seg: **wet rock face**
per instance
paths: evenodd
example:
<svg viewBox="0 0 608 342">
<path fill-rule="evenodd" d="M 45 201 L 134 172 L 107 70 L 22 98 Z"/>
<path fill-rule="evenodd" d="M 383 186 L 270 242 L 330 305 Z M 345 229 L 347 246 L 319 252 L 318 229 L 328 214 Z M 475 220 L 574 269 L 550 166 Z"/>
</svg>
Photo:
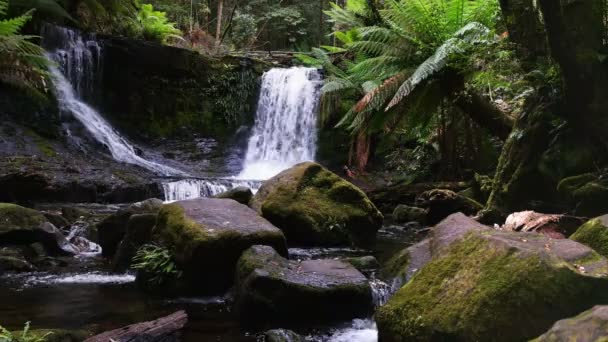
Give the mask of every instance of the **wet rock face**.
<svg viewBox="0 0 608 342">
<path fill-rule="evenodd" d="M 287 250 L 285 238 L 281 231 L 248 207 L 230 199 L 221 199 L 202 198 L 194 200 L 181 201 L 165 205 L 160 210 L 156 226 L 153 232 L 154 239 L 170 249 L 179 267 L 183 272 L 182 281 L 195 291 L 202 293 L 223 293 L 233 282 L 237 262 L 242 253 L 250 247 L 259 244 L 272 246 L 282 255 L 287 256 Z"/>
<path fill-rule="evenodd" d="M 383 221 L 383 216 L 361 190 L 318 164 L 309 162 L 299 164 L 294 167 L 283 172 L 264 183 L 252 201 L 252 207 L 284 232 L 290 244 L 310 246 L 352 245 L 360 247 L 369 247 L 374 244 L 377 232 Z"/>
<path fill-rule="evenodd" d="M 58 229 L 53 225 L 39 212 L 35 210 L 22 207 L 14 204 L 0 203 L 0 245 L 28 245 L 34 243 L 41 243 L 49 254 L 56 255 L 69 255 L 78 254 L 74 248 Z"/>
<path fill-rule="evenodd" d="M 109 258 L 115 255 L 119 244 L 125 236 L 129 222 L 132 216 L 138 214 L 156 214 L 160 209 L 163 203 L 161 200 L 155 199 L 149 199 L 149 200 L 138 202 L 125 209 L 120 210 L 114 214 L 106 218 L 101 222 L 97 226 L 99 243 L 102 248 L 102 256 Z"/>
<path fill-rule="evenodd" d="M 284 329 L 274 329 L 268 331 L 264 333 L 264 342 L 304 342 L 305 340 L 303 337 L 294 332 L 290 330 Z"/>
<path fill-rule="evenodd" d="M 561 320 L 555 323 L 551 329 L 541 336 L 533 340 L 533 342 L 573 341 L 582 342 L 600 342 L 605 340 L 608 333 L 608 306 L 595 306 L 590 310 L 586 311 L 575 317 Z"/>
<path fill-rule="evenodd" d="M 586 246 L 567 239 L 556 240 L 535 233 L 518 233 L 490 230 L 471 230 L 463 237 L 446 246 L 404 286 L 376 314 L 380 340 L 385 341 L 459 340 L 468 341 L 511 341 L 528 340 L 542 334 L 556 321 L 574 315 L 608 299 L 605 289 L 608 284 L 608 261 Z"/>
<path fill-rule="evenodd" d="M 370 314 L 373 307 L 371 288 L 366 278 L 352 266 L 339 260 L 308 260 L 300 262 L 290 261 L 280 256 L 271 246 L 254 246 L 243 253 L 238 263 L 236 277 L 236 307 L 243 324 L 254 326 L 262 326 L 271 322 L 294 325 L 294 324 L 327 322 L 352 319 Z"/>
</svg>

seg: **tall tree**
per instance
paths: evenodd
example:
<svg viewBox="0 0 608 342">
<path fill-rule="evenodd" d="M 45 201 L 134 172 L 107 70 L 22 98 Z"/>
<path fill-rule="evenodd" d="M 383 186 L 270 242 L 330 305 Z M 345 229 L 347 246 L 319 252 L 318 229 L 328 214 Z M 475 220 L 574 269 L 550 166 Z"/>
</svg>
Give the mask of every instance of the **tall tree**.
<svg viewBox="0 0 608 342">
<path fill-rule="evenodd" d="M 219 0 L 218 2 L 217 17 L 215 41 L 216 46 L 217 48 L 220 44 L 221 40 L 221 31 L 223 16 L 223 8 L 224 0 Z"/>
</svg>

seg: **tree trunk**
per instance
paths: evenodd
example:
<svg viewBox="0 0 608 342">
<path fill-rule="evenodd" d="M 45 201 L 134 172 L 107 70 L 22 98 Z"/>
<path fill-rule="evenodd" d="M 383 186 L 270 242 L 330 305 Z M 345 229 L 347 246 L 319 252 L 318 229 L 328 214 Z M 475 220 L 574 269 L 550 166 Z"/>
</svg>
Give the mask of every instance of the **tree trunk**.
<svg viewBox="0 0 608 342">
<path fill-rule="evenodd" d="M 465 91 L 457 96 L 454 103 L 475 122 L 480 126 L 487 129 L 492 134 L 503 140 L 507 139 L 513 127 L 514 121 L 511 117 L 508 116 L 491 103 L 481 96 L 471 91 Z"/>
<path fill-rule="evenodd" d="M 517 44 L 517 53 L 524 62 L 533 62 L 537 57 L 547 55 L 547 49 L 546 34 L 540 19 L 540 11 L 535 3 L 535 0 L 500 0 L 500 4 L 502 11 L 504 20 L 507 27 L 510 40 Z"/>
<path fill-rule="evenodd" d="M 188 317 L 184 311 L 180 311 L 168 316 L 152 321 L 134 324 L 125 327 L 110 331 L 89 338 L 84 342 L 98 342 L 119 341 L 142 342 L 168 342 L 180 340 L 180 332 L 187 323 Z"/>
<path fill-rule="evenodd" d="M 216 27 L 216 32 L 215 43 L 216 47 L 219 47 L 221 40 L 221 30 L 223 15 L 223 6 L 224 0 L 219 0 L 218 3 L 217 17 L 216 20 L 217 20 Z"/>
</svg>

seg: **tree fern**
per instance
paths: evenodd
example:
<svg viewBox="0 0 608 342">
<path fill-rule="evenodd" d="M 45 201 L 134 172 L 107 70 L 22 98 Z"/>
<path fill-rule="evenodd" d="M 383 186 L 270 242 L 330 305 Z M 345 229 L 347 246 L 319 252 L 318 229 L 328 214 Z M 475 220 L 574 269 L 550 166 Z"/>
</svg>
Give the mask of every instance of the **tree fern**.
<svg viewBox="0 0 608 342">
<path fill-rule="evenodd" d="M 39 94 L 38 90 L 43 90 L 45 86 L 44 77 L 46 74 L 45 69 L 48 62 L 44 55 L 44 51 L 40 46 L 33 43 L 32 41 L 36 36 L 23 35 L 19 34 L 20 30 L 31 18 L 33 11 L 29 11 L 22 15 L 11 19 L 6 18 L 8 8 L 8 4 L 7 0 L 0 0 L 0 82 L 27 89 Z"/>
</svg>

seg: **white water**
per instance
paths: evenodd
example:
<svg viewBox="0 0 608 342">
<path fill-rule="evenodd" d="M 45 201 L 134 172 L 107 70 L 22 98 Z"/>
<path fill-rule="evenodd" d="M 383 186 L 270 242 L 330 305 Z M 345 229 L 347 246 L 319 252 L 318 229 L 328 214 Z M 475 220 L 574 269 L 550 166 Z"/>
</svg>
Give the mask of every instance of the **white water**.
<svg viewBox="0 0 608 342">
<path fill-rule="evenodd" d="M 76 31 L 65 28 L 52 26 L 45 29 L 42 34 L 58 36 L 63 46 L 46 55 L 60 67 L 52 66 L 48 69 L 51 74 L 60 108 L 63 112 L 70 113 L 83 124 L 95 139 L 107 147 L 115 160 L 137 165 L 164 176 L 187 175 L 183 172 L 155 162 L 150 161 L 138 156 L 133 146 L 117 132 L 110 125 L 98 112 L 82 100 L 86 91 L 91 91 L 94 84 L 95 75 L 100 64 L 101 57 L 101 46 L 93 39 L 87 40 Z"/>
<path fill-rule="evenodd" d="M 91 241 L 85 237 L 90 228 L 90 226 L 84 222 L 79 222 L 74 223 L 71 227 L 71 230 L 66 238 L 74 247 L 78 252 L 79 250 L 78 256 L 87 257 L 93 257 L 101 255 L 102 251 L 102 247 L 98 244 Z"/>
<path fill-rule="evenodd" d="M 261 91 L 256 116 L 255 125 L 249 142 L 243 170 L 237 178 L 248 179 L 265 180 L 300 162 L 314 160 L 316 151 L 317 133 L 316 129 L 318 104 L 320 96 L 321 75 L 317 69 L 296 67 L 287 69 L 272 69 L 263 75 Z"/>
<path fill-rule="evenodd" d="M 165 201 L 169 202 L 193 199 L 203 197 L 211 197 L 216 195 L 241 186 L 248 187 L 255 193 L 262 183 L 258 181 L 251 181 L 231 179 L 218 179 L 214 180 L 192 179 L 185 179 L 178 181 L 163 183 L 163 188 L 165 197 Z"/>
</svg>

